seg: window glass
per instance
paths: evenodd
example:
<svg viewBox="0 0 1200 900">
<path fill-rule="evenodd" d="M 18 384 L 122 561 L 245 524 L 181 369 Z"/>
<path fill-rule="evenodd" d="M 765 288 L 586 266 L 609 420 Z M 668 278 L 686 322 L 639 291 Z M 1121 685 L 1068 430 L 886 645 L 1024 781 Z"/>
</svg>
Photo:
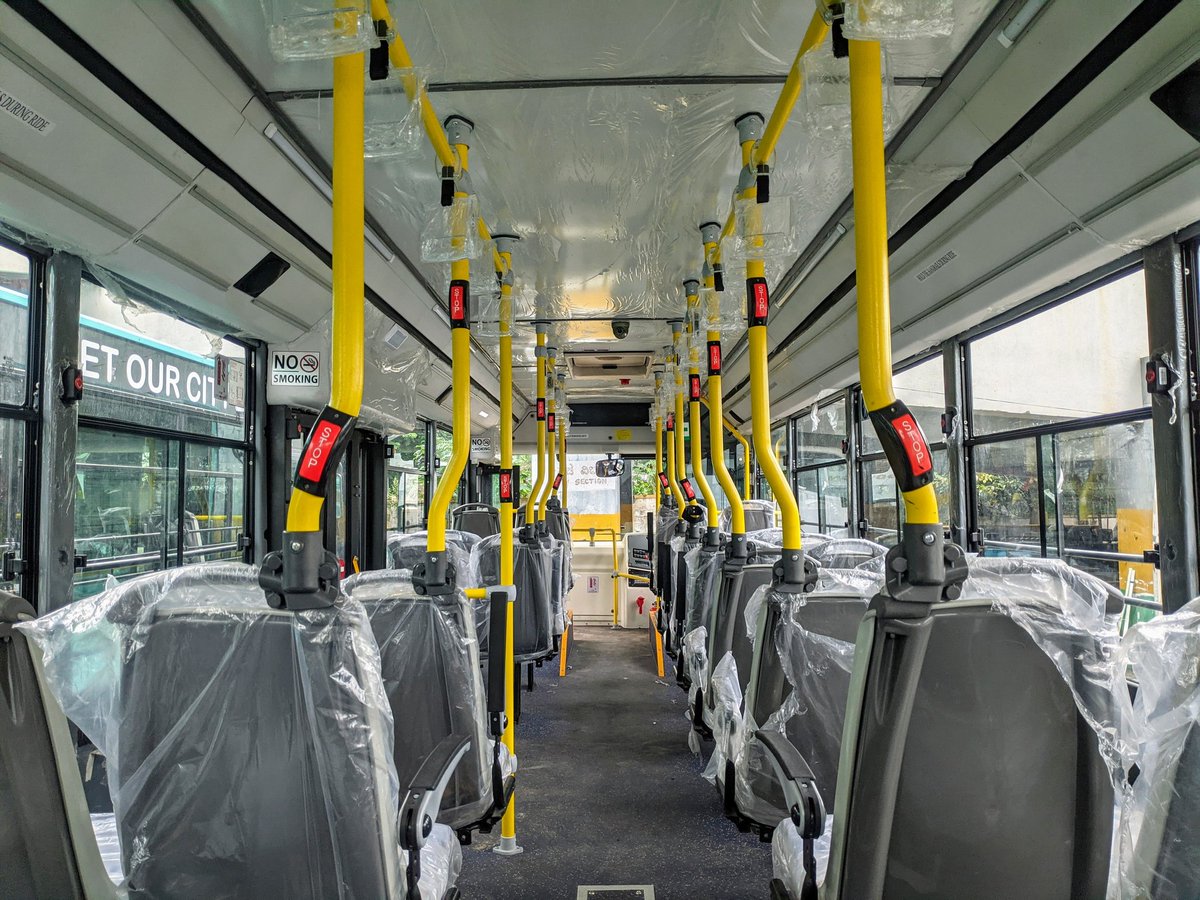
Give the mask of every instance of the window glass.
<svg viewBox="0 0 1200 900">
<path fill-rule="evenodd" d="M 120 580 L 176 564 L 179 550 L 179 441 L 84 427 L 80 429 L 76 457 L 76 483 L 75 542 L 76 554 L 87 558 L 83 571 L 75 572 L 74 599 L 99 593 L 110 575 Z M 185 547 L 201 540 L 198 519 L 191 513 L 184 515 L 182 526 Z"/>
<path fill-rule="evenodd" d="M 890 547 L 898 542 L 900 519 L 899 500 L 895 479 L 885 458 L 863 461 L 863 510 L 867 525 L 865 536 Z"/>
<path fill-rule="evenodd" d="M 386 519 L 388 530 L 407 531 L 421 530 L 424 526 L 425 511 L 426 455 L 426 432 L 423 426 L 410 433 L 391 435 L 388 439 L 393 449 L 393 458 L 387 461 L 389 469 Z"/>
<path fill-rule="evenodd" d="M 814 404 L 810 411 L 795 418 L 795 437 L 797 449 L 797 466 L 804 466 L 844 459 L 843 442 L 847 438 L 846 415 L 846 404 L 843 397 L 839 396 L 820 405 Z"/>
<path fill-rule="evenodd" d="M 658 481 L 654 468 L 654 459 L 632 459 L 631 475 L 633 506 L 633 531 L 644 531 L 646 527 L 647 513 L 653 514 L 655 507 L 655 497 Z M 715 485 L 715 479 L 710 481 Z M 717 490 L 718 495 L 723 493 Z"/>
<path fill-rule="evenodd" d="M 19 559 L 22 555 L 24 453 L 24 423 L 14 420 L 0 419 L 0 553 L 12 553 L 14 558 Z M 0 582 L 8 589 L 13 589 L 12 583 Z"/>
<path fill-rule="evenodd" d="M 194 562 L 242 558 L 241 538 L 244 532 L 245 492 L 244 450 L 226 447 L 208 446 L 188 443 L 186 447 L 185 519 L 189 525 L 185 529 L 184 562 Z"/>
<path fill-rule="evenodd" d="M 1090 572 L 1124 590 L 1152 599 L 1156 595 L 1155 570 L 1151 564 L 1097 558 L 1096 553 L 1140 554 L 1153 547 L 1157 539 L 1156 493 L 1152 430 L 1149 420 L 1131 423 L 1059 434 L 1043 439 L 1053 446 L 1053 467 L 1063 539 L 1062 556 L 1073 565 Z"/>
<path fill-rule="evenodd" d="M 806 532 L 811 531 L 844 534 L 849 524 L 848 515 L 848 467 L 842 464 L 800 470 L 797 474 L 797 499 L 800 507 L 802 524 Z"/>
<path fill-rule="evenodd" d="M 789 468 L 789 449 L 787 437 L 787 423 L 785 422 L 772 429 L 771 434 L 772 449 L 776 458 L 784 472 L 787 472 Z"/>
<path fill-rule="evenodd" d="M 218 398 L 217 356 L 229 358 L 245 383 L 246 349 L 240 345 L 163 313 L 123 305 L 102 287 L 86 280 L 81 283 L 80 364 L 85 383 L 84 397 L 80 405 L 80 415 L 139 424 L 185 433 L 210 435 L 240 440 L 246 438 L 245 411 L 240 405 Z"/>
<path fill-rule="evenodd" d="M 0 403 L 18 405 L 24 403 L 26 396 L 26 373 L 28 366 L 29 301 L 31 288 L 31 267 L 29 257 L 0 245 Z"/>
<path fill-rule="evenodd" d="M 970 343 L 969 348 L 973 434 L 979 435 L 1140 408 L 1150 405 L 1144 386 L 1144 360 L 1148 345 L 1143 272 L 1139 270 Z"/>
<path fill-rule="evenodd" d="M 1031 438 L 1017 441 L 983 444 L 975 448 L 974 457 L 977 523 L 984 542 L 984 556 L 1041 556 L 1040 526 L 1043 505 L 1039 499 L 1038 454 L 1037 440 Z"/>
<path fill-rule="evenodd" d="M 941 416 L 945 409 L 943 360 L 941 354 L 936 354 L 927 359 L 894 375 L 895 395 L 906 404 L 923 431 L 928 442 L 932 445 L 941 441 Z M 868 417 L 862 423 L 862 454 L 882 451 L 882 446 L 877 437 L 873 426 Z"/>
</svg>

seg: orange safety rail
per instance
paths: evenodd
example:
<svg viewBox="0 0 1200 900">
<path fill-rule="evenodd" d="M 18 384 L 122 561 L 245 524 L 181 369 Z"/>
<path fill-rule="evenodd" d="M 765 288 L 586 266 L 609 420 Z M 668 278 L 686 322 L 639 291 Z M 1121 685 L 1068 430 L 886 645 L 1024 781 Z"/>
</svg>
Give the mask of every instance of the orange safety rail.
<svg viewBox="0 0 1200 900">
<path fill-rule="evenodd" d="M 566 613 L 566 622 L 561 644 L 561 649 L 559 673 L 560 677 L 565 677 L 567 670 L 567 659 L 573 622 L 573 611 L 569 610 Z"/>
</svg>

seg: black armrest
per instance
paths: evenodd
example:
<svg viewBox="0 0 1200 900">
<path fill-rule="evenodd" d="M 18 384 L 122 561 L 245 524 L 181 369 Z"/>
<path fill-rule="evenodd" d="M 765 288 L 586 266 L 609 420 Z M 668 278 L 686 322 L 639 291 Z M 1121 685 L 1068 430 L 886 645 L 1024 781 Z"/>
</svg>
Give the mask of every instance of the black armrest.
<svg viewBox="0 0 1200 900">
<path fill-rule="evenodd" d="M 498 740 L 505 728 L 505 683 L 508 672 L 507 641 L 507 624 L 510 606 L 515 601 L 515 586 L 488 587 L 490 611 L 487 697 L 490 735 Z"/>
<path fill-rule="evenodd" d="M 442 740 L 425 759 L 402 799 L 399 819 L 401 828 L 400 835 L 401 846 L 412 855 L 419 854 L 420 849 L 431 832 L 440 810 L 441 799 L 456 768 L 470 747 L 470 738 L 460 734 L 451 734 Z"/>
<path fill-rule="evenodd" d="M 804 757 L 781 732 L 761 730 L 755 733 L 755 738 L 766 751 L 773 766 L 780 778 L 786 803 L 792 819 L 802 838 L 814 840 L 824 833 L 826 811 L 811 769 Z"/>
</svg>

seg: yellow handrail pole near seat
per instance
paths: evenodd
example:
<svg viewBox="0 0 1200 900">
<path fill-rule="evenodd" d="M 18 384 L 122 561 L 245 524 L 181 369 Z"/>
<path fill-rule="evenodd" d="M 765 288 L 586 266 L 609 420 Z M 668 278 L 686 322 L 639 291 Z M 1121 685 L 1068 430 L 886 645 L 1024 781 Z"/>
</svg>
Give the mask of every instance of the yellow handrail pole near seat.
<svg viewBox="0 0 1200 900">
<path fill-rule="evenodd" d="M 677 428 L 682 428 L 682 423 L 678 421 L 674 412 L 668 412 L 665 428 L 665 442 L 666 468 L 668 479 L 668 487 L 675 500 L 677 510 L 681 516 L 685 503 L 684 495 L 679 483 L 679 466 L 677 466 L 675 432 Z"/>
<path fill-rule="evenodd" d="M 452 347 L 452 413 L 453 441 L 450 459 L 442 471 L 431 500 L 428 521 L 427 565 L 425 575 L 431 585 L 445 584 L 443 574 L 446 564 L 446 541 L 447 513 L 469 458 L 471 435 L 471 401 L 470 262 L 466 258 L 452 261 L 449 294 Z M 464 175 L 468 164 L 468 139 L 474 127 L 467 119 L 453 116 L 448 118 L 446 124 Z M 464 246 L 469 223 L 457 218 L 452 223 L 452 241 L 455 246 Z M 466 197 L 464 192 L 456 191 L 455 197 Z"/>
<path fill-rule="evenodd" d="M 299 553 L 302 546 L 311 541 L 320 542 L 321 516 L 328 480 L 334 476 L 340 456 L 350 436 L 362 403 L 364 348 L 364 55 L 360 53 L 336 57 L 333 61 L 333 220 L 331 381 L 329 402 L 311 429 L 295 473 L 286 521 L 285 551 Z M 279 594 L 280 606 L 287 601 Z"/>
<path fill-rule="evenodd" d="M 706 335 L 708 376 L 707 389 L 708 398 L 701 397 L 700 402 L 709 410 L 709 454 L 717 479 L 728 501 L 731 513 L 731 533 L 728 556 L 744 558 L 746 554 L 746 529 L 743 499 L 726 465 L 724 455 L 722 375 L 723 361 L 720 331 L 710 325 L 714 320 L 718 320 L 719 302 L 712 262 L 719 235 L 719 225 L 713 221 L 700 226 L 705 255 L 704 274 L 704 285 L 708 293 L 709 303 L 716 307 L 703 312 L 710 324 Z"/>
<path fill-rule="evenodd" d="M 654 420 L 655 443 L 655 523 L 657 523 L 663 500 L 664 491 L 668 490 L 668 486 L 663 484 L 661 480 L 665 470 L 665 463 L 663 447 L 664 439 L 664 423 L 660 401 L 663 375 L 661 366 L 656 366 L 653 372 L 655 387 Z"/>
<path fill-rule="evenodd" d="M 558 451 L 559 459 L 558 470 L 562 477 L 559 491 L 561 508 L 566 511 L 568 502 L 568 479 L 566 473 L 566 449 L 567 433 L 569 425 L 563 411 L 559 410 L 557 417 L 558 441 Z"/>
<path fill-rule="evenodd" d="M 682 520 L 685 506 L 694 505 L 694 498 L 687 477 L 685 445 L 683 432 L 685 420 L 684 409 L 683 367 L 685 363 L 678 351 L 678 345 L 683 325 L 681 321 L 675 320 L 670 323 L 673 337 L 674 415 L 673 450 L 675 458 L 675 467 L 681 498 L 679 514 Z"/>
<path fill-rule="evenodd" d="M 556 381 L 557 349 L 551 345 L 547 349 L 546 372 L 546 382 L 543 388 L 546 404 L 546 415 L 544 425 L 545 438 L 541 459 L 546 471 L 546 479 L 541 485 L 539 493 L 537 511 L 537 523 L 545 523 L 547 502 L 552 493 L 557 457 L 554 444 L 557 436 L 550 428 L 554 421 L 556 407 L 555 390 Z"/>
<path fill-rule="evenodd" d="M 513 454 L 512 301 L 512 251 L 519 238 L 514 234 L 497 234 L 495 238 L 498 250 L 505 264 L 504 273 L 501 277 L 499 358 L 500 440 L 500 581 L 503 586 L 513 585 L 515 580 L 514 553 L 514 518 L 517 486 L 513 477 Z M 505 723 L 501 741 L 515 757 L 515 644 L 513 603 L 507 605 L 504 655 L 506 660 L 505 683 Z M 496 849 L 501 855 L 511 855 L 522 851 L 516 844 L 516 790 L 501 820 L 501 840 Z"/>
<path fill-rule="evenodd" d="M 536 335 L 535 413 L 536 447 L 536 464 L 537 478 L 532 487 L 526 504 L 526 525 L 533 528 L 537 521 L 537 504 L 546 476 L 545 456 L 546 452 L 546 433 L 545 429 L 546 405 L 545 389 L 546 381 L 546 324 L 538 321 L 535 325 Z"/>
<path fill-rule="evenodd" d="M 934 487 L 933 457 L 921 428 L 905 404 L 896 398 L 893 383 L 892 362 L 881 49 L 877 41 L 849 40 L 849 54 L 859 357 L 863 400 L 904 500 L 905 515 L 900 542 L 888 552 L 886 592 L 894 599 L 926 603 L 958 598 L 967 570 L 962 548 L 945 542 Z"/>
<path fill-rule="evenodd" d="M 703 432 L 701 426 L 700 400 L 701 396 L 699 347 L 696 337 L 699 329 L 699 282 L 689 278 L 684 285 L 688 311 L 687 324 L 689 361 L 688 389 L 689 423 L 689 438 L 692 472 L 706 504 L 707 522 L 706 541 L 715 546 L 719 529 L 719 511 L 715 496 L 704 472 L 703 453 Z"/>
<path fill-rule="evenodd" d="M 743 470 L 743 486 L 741 496 L 743 500 L 751 499 L 751 475 L 753 452 L 750 443 L 729 418 L 727 414 L 722 413 L 720 419 L 725 429 L 743 448 L 744 465 Z M 710 398 L 702 398 L 701 402 L 711 411 L 712 405 Z"/>
<path fill-rule="evenodd" d="M 782 561 L 781 583 L 802 586 L 810 591 L 816 584 L 815 566 L 805 564 L 802 548 L 799 508 L 787 478 L 772 450 L 770 428 L 770 405 L 767 354 L 767 326 L 770 304 L 764 261 L 761 254 L 760 203 L 754 202 L 757 198 L 756 173 L 751 166 L 755 142 L 761 134 L 764 119 L 757 113 L 746 113 L 736 121 L 741 145 L 743 166 L 738 195 L 739 202 L 751 202 L 747 209 L 747 239 L 746 283 L 753 443 L 759 463 L 770 485 L 782 519 Z"/>
</svg>

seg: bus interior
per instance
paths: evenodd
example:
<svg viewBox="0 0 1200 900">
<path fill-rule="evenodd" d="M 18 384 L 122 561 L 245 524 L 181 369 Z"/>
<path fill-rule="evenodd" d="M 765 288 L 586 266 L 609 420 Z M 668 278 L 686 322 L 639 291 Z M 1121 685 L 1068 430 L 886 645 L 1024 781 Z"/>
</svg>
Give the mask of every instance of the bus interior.
<svg viewBox="0 0 1200 900">
<path fill-rule="evenodd" d="M 1195 900 L 1200 897 L 1200 403 L 1200 4 L 1193 0 L 455 0 L 0 0 L 0 899 L 578 900 Z"/>
</svg>

